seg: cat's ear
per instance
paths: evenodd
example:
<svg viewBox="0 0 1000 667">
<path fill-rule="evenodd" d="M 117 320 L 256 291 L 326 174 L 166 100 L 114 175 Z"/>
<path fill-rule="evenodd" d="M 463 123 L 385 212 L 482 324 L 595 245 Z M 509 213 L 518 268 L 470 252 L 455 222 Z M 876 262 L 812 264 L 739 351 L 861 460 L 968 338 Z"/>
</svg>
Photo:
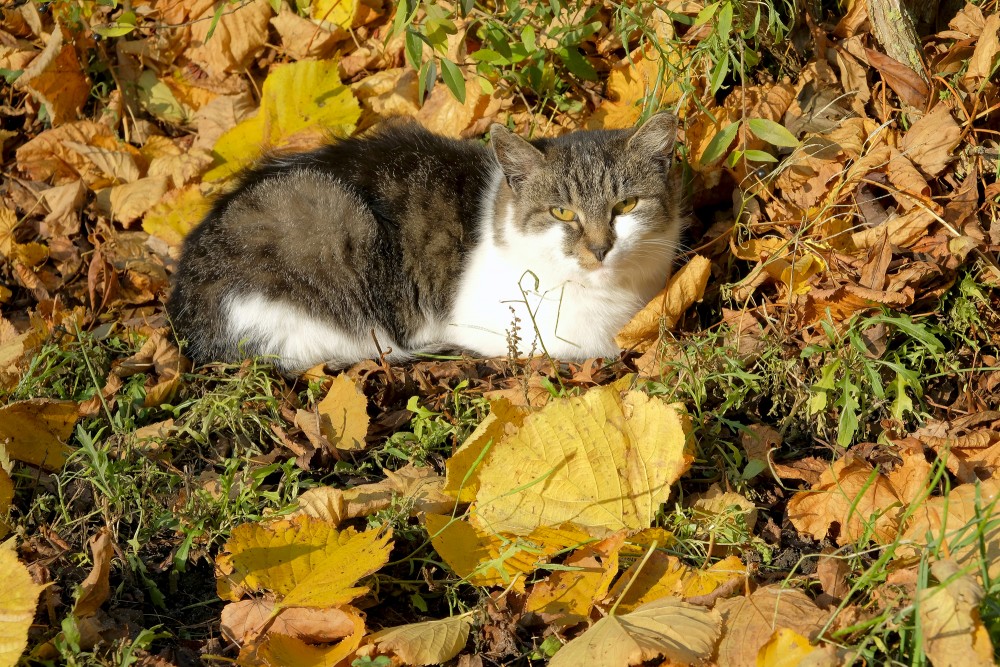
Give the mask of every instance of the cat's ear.
<svg viewBox="0 0 1000 667">
<path fill-rule="evenodd" d="M 641 126 L 637 129 L 629 139 L 627 146 L 629 151 L 655 159 L 668 168 L 672 162 L 674 148 L 676 141 L 678 120 L 676 116 L 668 112 L 662 112 L 652 116 Z"/>
<path fill-rule="evenodd" d="M 542 166 L 545 158 L 543 153 L 524 139 L 515 134 L 499 123 L 494 123 L 491 127 L 491 146 L 498 162 L 510 186 L 515 189 L 536 169 Z"/>
</svg>

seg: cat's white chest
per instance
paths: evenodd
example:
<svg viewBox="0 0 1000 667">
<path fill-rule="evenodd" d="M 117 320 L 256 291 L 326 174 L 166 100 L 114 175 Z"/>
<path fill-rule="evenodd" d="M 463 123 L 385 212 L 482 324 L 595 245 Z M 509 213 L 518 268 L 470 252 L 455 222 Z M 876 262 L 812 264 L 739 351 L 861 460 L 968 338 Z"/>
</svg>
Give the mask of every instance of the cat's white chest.
<svg viewBox="0 0 1000 667">
<path fill-rule="evenodd" d="M 599 276 L 587 275 L 574 260 L 558 255 L 559 237 L 555 233 L 534 238 L 522 238 L 503 248 L 497 246 L 491 238 L 484 239 L 472 254 L 459 288 L 451 315 L 445 327 L 448 343 L 489 356 L 502 356 L 508 354 L 515 336 L 517 354 L 544 353 L 566 360 L 615 355 L 618 351 L 613 337 L 642 304 L 642 298 L 629 290 L 600 282 Z"/>
</svg>

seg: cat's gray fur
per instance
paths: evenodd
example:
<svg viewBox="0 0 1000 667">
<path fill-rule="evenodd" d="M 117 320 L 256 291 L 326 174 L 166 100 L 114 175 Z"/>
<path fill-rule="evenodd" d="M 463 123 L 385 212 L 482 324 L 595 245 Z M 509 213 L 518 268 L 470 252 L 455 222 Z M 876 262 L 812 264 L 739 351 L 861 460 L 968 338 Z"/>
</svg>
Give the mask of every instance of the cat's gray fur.
<svg viewBox="0 0 1000 667">
<path fill-rule="evenodd" d="M 642 201 L 644 233 L 663 247 L 663 279 L 668 275 L 681 224 L 680 194 L 671 170 L 676 118 L 658 113 L 639 130 L 579 132 L 528 143 L 497 124 L 492 129 L 492 150 L 475 141 L 456 141 L 432 134 L 411 122 L 388 122 L 365 137 L 344 140 L 308 153 L 269 159 L 243 176 L 237 189 L 219 199 L 201 224 L 186 239 L 168 308 L 180 338 L 187 340 L 189 354 L 199 360 L 235 361 L 249 354 L 279 354 L 278 367 L 291 372 L 322 361 L 342 366 L 377 353 L 376 343 L 397 345 L 397 359 L 414 352 L 467 347 L 461 335 L 451 336 L 447 327 L 472 253 L 484 243 L 509 244 L 562 228 L 561 252 L 587 271 L 602 266 L 601 259 L 616 247 L 614 204 L 630 196 Z M 293 330 L 302 317 L 350 343 L 340 347 L 300 341 L 295 348 L 267 338 L 298 335 L 281 322 L 235 325 L 227 305 L 248 294 L 258 298 L 250 312 L 255 318 L 285 318 Z M 552 206 L 573 207 L 581 218 L 570 224 L 556 220 L 549 212 Z M 581 349 L 578 358 L 608 351 Z M 493 348 L 469 351 L 495 355 Z"/>
</svg>

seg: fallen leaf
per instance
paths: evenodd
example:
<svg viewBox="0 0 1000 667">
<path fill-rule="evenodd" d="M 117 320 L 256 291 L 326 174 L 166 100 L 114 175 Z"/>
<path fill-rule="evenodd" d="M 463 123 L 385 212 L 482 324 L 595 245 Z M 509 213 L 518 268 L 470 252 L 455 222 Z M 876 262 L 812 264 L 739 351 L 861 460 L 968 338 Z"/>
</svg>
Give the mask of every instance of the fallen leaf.
<svg viewBox="0 0 1000 667">
<path fill-rule="evenodd" d="M 915 108 L 924 108 L 929 94 L 927 83 L 910 67 L 880 52 L 865 48 L 865 54 L 870 65 L 878 70 L 886 84 L 894 91 L 905 104 Z"/>
<path fill-rule="evenodd" d="M 65 444 L 72 434 L 79 416 L 76 403 L 71 401 L 61 401 L 49 399 L 31 399 L 24 401 L 10 403 L 0 408 L 0 442 L 4 442 L 8 455 L 12 458 L 50 470 L 59 470 L 73 449 Z"/>
<path fill-rule="evenodd" d="M 525 419 L 519 431 L 493 445 L 478 472 L 480 486 L 472 519 L 482 531 L 527 534 L 539 526 L 557 526 L 571 521 L 599 538 L 621 529 L 638 530 L 649 527 L 659 507 L 669 496 L 672 484 L 688 469 L 693 459 L 689 444 L 690 420 L 681 404 L 671 404 L 638 391 L 621 392 L 613 386 L 595 387 L 579 397 L 555 400 Z"/>
<path fill-rule="evenodd" d="M 110 193 L 111 214 L 114 219 L 126 225 L 140 217 L 150 208 L 162 199 L 168 188 L 168 178 L 163 176 L 143 177 L 134 182 L 113 186 Z"/>
<path fill-rule="evenodd" d="M 326 396 L 316 407 L 320 417 L 320 428 L 330 443 L 338 449 L 349 451 L 365 449 L 369 420 L 367 409 L 368 401 L 358 384 L 345 372 L 333 378 Z"/>
<path fill-rule="evenodd" d="M 662 330 L 673 329 L 685 311 L 692 305 L 703 297 L 711 269 L 711 260 L 696 254 L 692 259 L 673 275 L 665 288 L 656 296 L 625 325 L 616 337 L 616 343 L 619 347 L 644 352 L 652 346 L 659 337 Z"/>
<path fill-rule="evenodd" d="M 412 503 L 411 514 L 427 513 L 442 514 L 452 511 L 456 504 L 455 499 L 443 492 L 444 478 L 436 474 L 431 466 L 419 467 L 410 464 L 396 471 L 384 470 L 387 479 L 372 484 L 362 485 L 342 491 L 342 496 L 344 504 L 345 518 L 353 518 L 370 515 L 391 506 L 395 500 L 399 500 Z"/>
<path fill-rule="evenodd" d="M 318 61 L 303 61 L 276 67 L 264 81 L 260 107 L 256 115 L 240 123 L 222 135 L 213 148 L 220 163 L 204 175 L 204 180 L 213 181 L 231 176 L 258 158 L 264 151 L 286 147 L 300 150 L 321 145 L 327 141 L 330 134 L 346 136 L 353 132 L 360 114 L 360 106 L 348 87 L 341 83 L 335 59 Z"/>
<path fill-rule="evenodd" d="M 816 651 L 816 647 L 811 645 L 809 639 L 788 628 L 781 628 L 775 632 L 767 642 L 759 649 L 756 659 L 756 667 L 800 667 L 803 659 Z"/>
<path fill-rule="evenodd" d="M 242 643 L 251 641 L 259 635 L 262 628 L 269 623 L 267 634 L 290 636 L 309 643 L 333 642 L 355 634 L 364 624 L 359 610 L 349 606 L 334 608 L 291 608 L 282 610 L 280 614 L 275 615 L 275 604 L 273 600 L 261 599 L 248 599 L 226 605 L 222 610 L 220 628 L 228 639 Z"/>
<path fill-rule="evenodd" d="M 8 541 L 0 545 L 0 572 L 4 572 L 4 594 L 0 603 L 0 665 L 16 665 L 27 647 L 28 631 L 34 619 L 39 594 L 47 586 L 35 584 L 27 568 L 19 561 L 12 541 Z"/>
<path fill-rule="evenodd" d="M 636 125 L 645 109 L 658 110 L 679 100 L 682 90 L 680 84 L 669 79 L 670 70 L 662 71 L 665 65 L 660 52 L 651 43 L 642 48 L 637 49 L 612 67 L 607 79 L 606 88 L 607 100 L 601 103 L 587 124 L 593 128 L 612 129 L 630 129 Z M 675 41 L 669 57 L 672 65 L 676 66 L 684 57 L 681 42 Z"/>
<path fill-rule="evenodd" d="M 228 71 L 240 71 L 264 48 L 268 33 L 267 26 L 272 13 L 271 7 L 267 0 L 250 0 L 222 13 L 218 21 L 214 20 L 216 9 L 215 4 L 207 4 L 203 13 L 191 21 L 191 45 L 185 53 L 191 60 L 200 64 L 213 75 L 221 75 Z"/>
<path fill-rule="evenodd" d="M 730 556 L 704 570 L 693 569 L 676 557 L 658 550 L 652 552 L 648 558 L 637 560 L 619 577 L 606 599 L 624 612 L 633 610 L 644 604 L 663 597 L 674 596 L 683 599 L 708 595 L 723 585 L 735 579 L 744 579 L 748 572 L 738 557 Z M 666 545 L 659 544 L 660 549 Z"/>
<path fill-rule="evenodd" d="M 346 517 L 346 503 L 342 490 L 333 487 L 326 486 L 309 489 L 298 497 L 299 508 L 288 516 L 292 517 L 301 514 L 305 514 L 336 526 L 340 524 Z"/>
<path fill-rule="evenodd" d="M 78 180 L 64 185 L 50 188 L 41 193 L 41 199 L 49 212 L 40 225 L 40 234 L 46 238 L 71 236 L 79 232 L 81 224 L 80 210 L 84 203 L 86 196 L 86 187 L 82 181 Z"/>
<path fill-rule="evenodd" d="M 604 667 L 627 667 L 663 656 L 670 662 L 684 665 L 700 663 L 710 657 L 720 632 L 720 618 L 718 612 L 684 602 L 676 598 L 666 597 L 648 603 L 627 614 L 605 616 L 585 632 L 562 647 L 549 662 L 550 667 L 576 667 L 580 665 L 600 665 Z"/>
<path fill-rule="evenodd" d="M 1000 15 L 993 13 L 986 17 L 981 33 L 978 38 L 964 78 L 974 82 L 978 79 L 987 79 L 993 75 L 996 68 L 998 55 L 1000 55 Z"/>
<path fill-rule="evenodd" d="M 109 579 L 111 559 L 114 554 L 114 546 L 109 528 L 102 528 L 98 533 L 91 537 L 88 543 L 93 558 L 93 566 L 90 572 L 80 586 L 80 592 L 72 612 L 75 617 L 79 618 L 94 615 L 110 596 L 110 584 Z"/>
<path fill-rule="evenodd" d="M 295 60 L 301 60 L 309 58 L 316 59 L 328 56 L 335 47 L 337 42 L 348 37 L 349 33 L 334 22 L 313 20 L 300 16 L 287 5 L 282 5 L 278 14 L 270 20 L 280 38 L 283 51 Z M 319 2 L 312 2 L 311 9 L 315 10 Z M 340 1 L 338 5 L 349 5 L 353 3 Z"/>
<path fill-rule="evenodd" d="M 951 113 L 950 107 L 945 102 L 939 102 L 931 111 L 915 122 L 903 136 L 900 145 L 901 152 L 929 177 L 934 177 L 940 174 L 955 157 L 955 150 L 961 138 L 961 130 Z"/>
<path fill-rule="evenodd" d="M 60 23 L 56 22 L 43 51 L 31 61 L 16 80 L 16 86 L 28 91 L 44 106 L 53 126 L 59 125 L 77 118 L 89 97 L 91 89 L 91 82 L 83 70 L 72 43 L 65 43 Z"/>
<path fill-rule="evenodd" d="M 275 633 L 267 635 L 265 641 L 255 652 L 258 663 L 283 667 L 335 667 L 354 652 L 360 644 L 364 631 L 363 627 L 334 646 L 316 646 L 306 643 L 298 638 Z"/>
<path fill-rule="evenodd" d="M 194 184 L 168 193 L 148 210 L 142 222 L 142 229 L 151 235 L 162 239 L 173 246 L 179 246 L 188 232 L 198 224 L 210 209 L 211 203 L 201 192 L 199 186 Z"/>
<path fill-rule="evenodd" d="M 459 653 L 466 646 L 472 624 L 470 614 L 463 614 L 438 620 L 428 621 L 387 628 L 370 636 L 367 640 L 378 648 L 378 652 L 395 654 L 404 665 L 434 665 L 446 663 Z"/>
<path fill-rule="evenodd" d="M 960 566 L 952 560 L 942 560 L 931 563 L 931 573 L 940 583 L 920 590 L 918 595 L 917 614 L 920 621 L 922 646 L 934 667 L 989 667 L 996 664 L 989 632 L 980 618 L 979 607 L 985 595 L 983 588 L 970 574 L 963 574 Z"/>
<path fill-rule="evenodd" d="M 108 126 L 90 121 L 80 121 L 61 125 L 41 133 L 18 148 L 16 154 L 18 168 L 32 180 L 41 181 L 49 181 L 56 185 L 71 183 L 79 180 L 85 175 L 88 184 L 95 183 L 104 186 L 109 184 L 105 178 L 102 182 L 101 177 L 90 160 L 70 148 L 73 142 L 85 145 L 88 141 L 115 142 L 115 138 Z"/>
<path fill-rule="evenodd" d="M 758 651 L 769 642 L 775 630 L 788 629 L 808 638 L 814 638 L 827 620 L 828 613 L 820 609 L 800 590 L 775 586 L 766 586 L 755 591 L 752 595 L 722 600 L 716 606 L 716 610 L 721 614 L 723 634 L 717 650 L 718 663 L 720 667 L 756 667 Z"/>
</svg>

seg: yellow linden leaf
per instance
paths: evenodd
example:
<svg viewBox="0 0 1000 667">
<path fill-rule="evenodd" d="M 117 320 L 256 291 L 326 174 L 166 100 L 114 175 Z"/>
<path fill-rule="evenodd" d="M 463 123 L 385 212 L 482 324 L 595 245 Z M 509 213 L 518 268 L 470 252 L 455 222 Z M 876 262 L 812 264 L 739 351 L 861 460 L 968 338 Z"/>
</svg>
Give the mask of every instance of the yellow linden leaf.
<svg viewBox="0 0 1000 667">
<path fill-rule="evenodd" d="M 388 628 L 369 637 L 369 641 L 377 647 L 380 652 L 392 652 L 406 665 L 432 665 L 443 664 L 458 654 L 467 644 L 471 626 L 471 619 L 469 613 L 458 616 Z"/>
<path fill-rule="evenodd" d="M 446 478 L 444 491 L 452 495 L 461 502 L 469 503 L 473 501 L 479 488 L 479 467 L 486 452 L 506 434 L 516 432 L 521 426 L 525 418 L 532 411 L 528 408 L 513 405 L 508 399 L 501 398 L 490 402 L 490 413 L 452 456 L 446 462 Z"/>
<path fill-rule="evenodd" d="M 345 29 L 352 28 L 359 4 L 358 0 L 314 0 L 310 8 L 310 16 L 314 19 L 331 23 Z"/>
<path fill-rule="evenodd" d="M 703 297 L 711 269 L 711 262 L 706 258 L 696 254 L 690 261 L 672 276 L 667 286 L 656 296 L 625 325 L 616 337 L 616 343 L 623 348 L 633 348 L 640 352 L 644 352 L 650 348 L 659 337 L 661 330 L 675 327 L 680 318 L 689 307 Z"/>
<path fill-rule="evenodd" d="M 9 404 L 0 408 L 0 442 L 5 444 L 8 455 L 12 458 L 50 470 L 56 470 L 62 467 L 69 453 L 74 451 L 64 443 L 72 434 L 74 426 L 79 416 L 76 402 L 45 399 L 32 399 Z"/>
<path fill-rule="evenodd" d="M 352 586 L 360 579 L 376 571 L 386 563 L 391 549 L 391 533 L 372 530 L 359 533 L 352 529 L 338 531 L 330 524 L 304 514 L 293 518 L 262 524 L 244 524 L 235 529 L 217 561 L 219 596 L 237 602 L 245 591 L 269 590 L 281 596 L 275 609 L 287 607 L 329 607 L 344 604 L 368 591 L 367 587 Z"/>
<path fill-rule="evenodd" d="M 817 649 L 809 643 L 809 639 L 788 628 L 781 628 L 772 634 L 771 638 L 760 649 L 757 654 L 756 661 L 757 667 L 798 667 L 803 659 Z"/>
<path fill-rule="evenodd" d="M 213 148 L 218 164 L 205 175 L 204 179 L 210 181 L 226 178 L 233 175 L 256 160 L 265 151 L 283 147 L 301 149 L 315 147 L 324 143 L 330 134 L 346 136 L 353 132 L 360 114 L 360 106 L 348 87 L 340 82 L 336 60 L 307 60 L 277 67 L 268 76 L 263 85 L 261 104 L 257 114 L 223 134 Z"/>
<path fill-rule="evenodd" d="M 940 584 L 919 590 L 917 612 L 921 622 L 922 647 L 933 665 L 961 665 L 965 667 L 989 667 L 996 664 L 993 659 L 994 652 L 989 633 L 983 624 L 979 612 L 979 606 L 985 594 L 982 586 L 970 574 L 963 574 L 960 566 L 955 561 L 943 560 L 931 564 L 931 572 Z"/>
<path fill-rule="evenodd" d="M 588 535 L 574 526 L 544 527 L 537 529 L 529 536 L 495 535 L 481 531 L 469 522 L 447 515 L 429 514 L 424 515 L 426 527 L 436 551 L 455 573 L 470 583 L 479 586 L 509 585 L 512 579 L 518 578 L 512 589 L 520 592 L 524 590 L 524 577 L 519 576 L 533 571 L 558 552 L 575 547 L 591 539 Z"/>
<path fill-rule="evenodd" d="M 369 418 L 367 411 L 367 399 L 358 384 L 346 374 L 341 374 L 333 378 L 329 391 L 317 407 L 321 418 L 320 427 L 323 434 L 338 450 L 361 450 L 366 446 L 365 438 L 368 430 Z"/>
<path fill-rule="evenodd" d="M 142 223 L 142 228 L 146 233 L 158 237 L 175 246 L 179 245 L 190 230 L 200 222 L 210 209 L 211 203 L 201 192 L 198 184 L 192 184 L 168 193 L 146 213 Z"/>
<path fill-rule="evenodd" d="M 335 667 L 354 652 L 360 644 L 364 629 L 363 624 L 353 635 L 332 646 L 315 646 L 295 637 L 281 634 L 268 634 L 265 642 L 258 650 L 256 654 L 258 662 L 248 662 L 240 664 L 260 664 L 284 667 Z"/>
<path fill-rule="evenodd" d="M 608 597 L 608 601 L 617 601 L 619 611 L 630 611 L 650 601 L 669 596 L 685 598 L 707 595 L 728 581 L 746 576 L 746 569 L 738 557 L 732 556 L 712 565 L 708 570 L 697 570 L 683 563 L 675 557 L 656 550 L 646 559 L 637 561 L 625 571 L 615 584 Z"/>
<path fill-rule="evenodd" d="M 720 631 L 720 618 L 718 612 L 684 602 L 676 598 L 668 597 L 656 600 L 626 614 L 606 616 L 559 650 L 549 663 L 549 667 L 577 667 L 581 665 L 600 665 L 604 667 L 626 667 L 664 656 L 671 663 L 687 665 L 701 663 L 711 656 Z"/>
<path fill-rule="evenodd" d="M 496 533 L 528 534 L 539 527 L 573 523 L 599 538 L 622 529 L 637 531 L 649 527 L 659 507 L 669 497 L 671 486 L 691 466 L 690 421 L 684 407 L 635 390 L 623 393 L 614 387 L 594 387 L 581 396 L 554 400 L 525 419 L 521 428 L 494 445 L 482 464 L 479 489 L 472 520 L 481 530 Z"/>
<path fill-rule="evenodd" d="M 3 574 L 4 595 L 0 601 L 0 665 L 16 665 L 26 647 L 28 630 L 34 618 L 38 596 L 46 586 L 35 584 L 28 570 L 17 558 L 13 541 L 0 545 L 0 570 Z"/>
<path fill-rule="evenodd" d="M 605 597 L 612 581 L 618 573 L 618 553 L 625 540 L 625 531 L 620 531 L 602 541 L 584 546 L 570 554 L 562 564 L 567 568 L 555 571 L 547 578 L 534 585 L 525 605 L 525 611 L 536 612 L 544 623 L 562 626 L 572 626 L 587 620 L 594 605 Z"/>
</svg>

